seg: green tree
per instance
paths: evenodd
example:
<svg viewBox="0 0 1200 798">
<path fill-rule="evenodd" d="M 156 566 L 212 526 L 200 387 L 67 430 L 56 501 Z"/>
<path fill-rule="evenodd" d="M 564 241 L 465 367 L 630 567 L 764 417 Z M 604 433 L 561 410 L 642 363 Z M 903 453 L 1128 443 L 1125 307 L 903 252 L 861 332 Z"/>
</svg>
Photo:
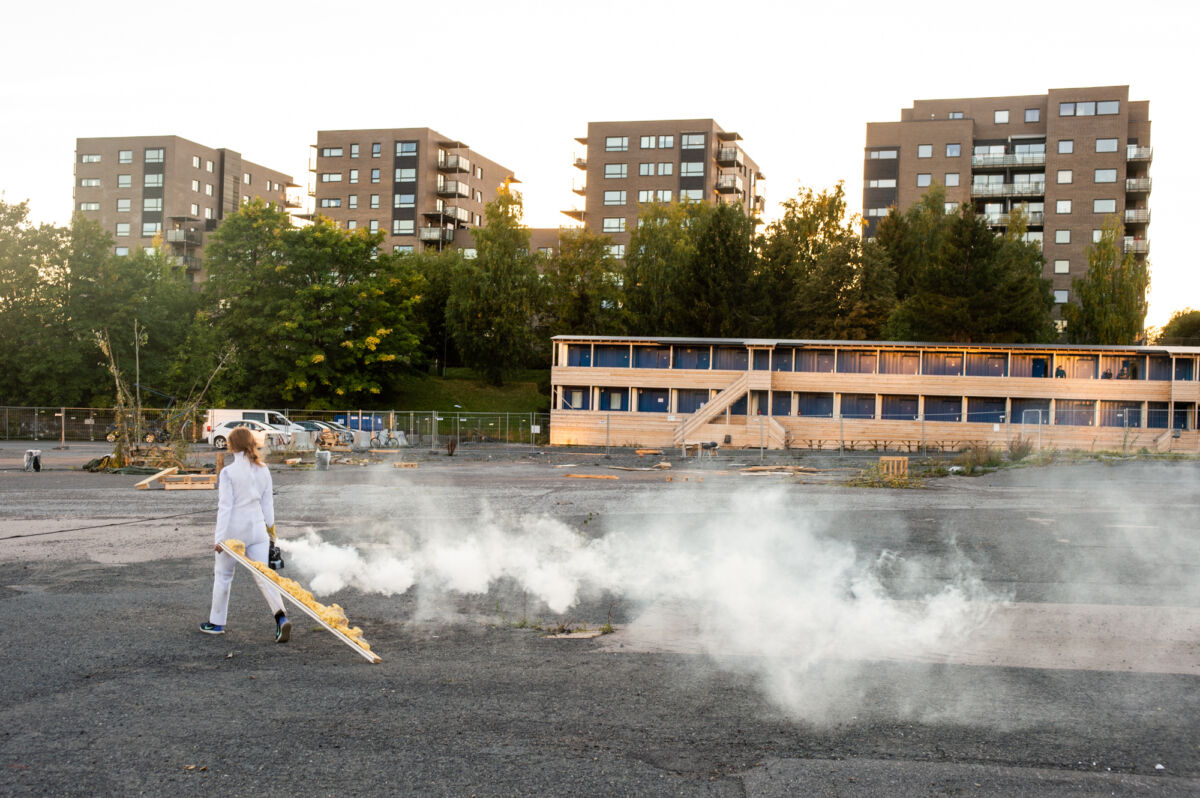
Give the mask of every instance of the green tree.
<svg viewBox="0 0 1200 798">
<path fill-rule="evenodd" d="M 1147 304 L 1146 295 L 1150 281 L 1149 267 L 1145 261 L 1140 261 L 1131 253 L 1123 252 L 1123 224 L 1115 217 L 1107 217 L 1100 238 L 1087 249 L 1088 272 L 1084 277 L 1074 279 L 1072 285 L 1073 301 L 1063 306 L 1062 315 L 1067 324 L 1066 333 L 1070 343 L 1120 345 L 1133 344 L 1143 337 Z"/>
<path fill-rule="evenodd" d="M 696 252 L 696 243 L 692 230 L 703 218 L 712 213 L 712 206 L 697 202 L 683 202 L 672 204 L 649 204 L 639 206 L 638 226 L 631 232 L 621 275 L 622 295 L 626 332 L 636 335 L 668 335 L 685 334 L 684 308 L 687 301 L 683 285 L 684 274 Z"/>
<path fill-rule="evenodd" d="M 907 212 L 901 213 L 895 207 L 878 224 L 875 239 L 887 253 L 895 275 L 895 293 L 898 301 L 904 301 L 914 291 L 921 275 L 933 268 L 931 261 L 942 252 L 949 228 L 945 205 L 945 189 L 939 185 L 934 185 Z"/>
<path fill-rule="evenodd" d="M 489 382 L 499 385 L 507 373 L 530 364 L 547 347 L 538 328 L 543 314 L 542 290 L 534 260 L 529 253 L 529 230 L 522 225 L 522 203 L 520 195 L 506 184 L 498 190 L 496 198 L 485 207 L 486 225 L 474 231 L 477 258 L 465 260 L 455 276 L 446 310 L 448 328 L 465 364 L 481 373 Z"/>
<path fill-rule="evenodd" d="M 457 273 L 463 264 L 462 251 L 457 249 L 446 249 L 439 252 L 412 253 L 406 256 L 414 269 L 423 278 L 423 287 L 414 307 L 414 317 L 417 322 L 421 340 L 419 364 L 426 367 L 436 365 L 441 372 L 449 365 L 461 365 L 461 358 L 446 323 L 446 309 Z"/>
<path fill-rule="evenodd" d="M 619 277 L 616 262 L 610 255 L 611 238 L 581 229 L 560 229 L 558 250 L 546 261 L 544 274 L 548 295 L 547 299 L 551 334 L 597 335 L 618 333 L 621 329 Z"/>
<path fill-rule="evenodd" d="M 741 205 L 721 204 L 696 217 L 686 228 L 692 242 L 688 258 L 684 260 L 679 279 L 681 306 L 679 314 L 681 334 L 711 337 L 741 337 L 752 333 L 766 313 L 762 301 L 761 287 L 757 274 L 758 260 L 755 237 L 756 219 L 746 214 Z"/>
<path fill-rule="evenodd" d="M 1157 338 L 1157 343 L 1164 345 L 1180 345 L 1195 346 L 1200 345 L 1200 310 L 1186 309 L 1175 312 L 1161 330 Z"/>
</svg>

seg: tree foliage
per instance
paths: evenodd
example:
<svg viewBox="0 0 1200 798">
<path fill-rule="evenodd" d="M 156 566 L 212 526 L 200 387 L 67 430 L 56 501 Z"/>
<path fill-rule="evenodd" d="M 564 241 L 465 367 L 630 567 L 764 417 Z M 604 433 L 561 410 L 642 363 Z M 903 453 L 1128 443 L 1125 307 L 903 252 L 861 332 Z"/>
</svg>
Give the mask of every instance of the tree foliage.
<svg viewBox="0 0 1200 798">
<path fill-rule="evenodd" d="M 566 334 L 589 335 L 618 334 L 622 328 L 620 301 L 620 282 L 617 263 L 610 255 L 611 238 L 579 228 L 560 230 L 558 250 L 545 263 L 544 275 L 547 292 L 547 310 L 551 335 Z"/>
<path fill-rule="evenodd" d="M 1073 279 L 1072 287 L 1073 301 L 1063 306 L 1063 316 L 1067 323 L 1067 337 L 1071 343 L 1121 345 L 1132 344 L 1143 338 L 1147 303 L 1146 294 L 1150 283 L 1149 267 L 1145 261 L 1140 261 L 1131 253 L 1123 252 L 1123 225 L 1115 216 L 1105 220 L 1100 239 L 1087 249 L 1088 272 L 1085 277 Z"/>
<path fill-rule="evenodd" d="M 1174 313 L 1158 334 L 1157 343 L 1165 345 L 1177 345 L 1200 346 L 1200 311 L 1187 308 Z"/>
</svg>

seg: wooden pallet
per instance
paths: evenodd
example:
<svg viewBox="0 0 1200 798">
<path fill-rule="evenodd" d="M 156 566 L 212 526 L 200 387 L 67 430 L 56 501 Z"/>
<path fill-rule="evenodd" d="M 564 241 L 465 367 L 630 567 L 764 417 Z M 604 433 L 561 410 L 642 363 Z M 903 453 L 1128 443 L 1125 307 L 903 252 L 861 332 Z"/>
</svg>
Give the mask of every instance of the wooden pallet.
<svg viewBox="0 0 1200 798">
<path fill-rule="evenodd" d="M 135 487 L 140 490 L 151 489 L 180 490 L 213 490 L 217 488 L 218 478 L 217 474 L 197 474 L 189 473 L 179 474 L 179 467 L 171 467 L 158 472 L 137 483 Z"/>
</svg>

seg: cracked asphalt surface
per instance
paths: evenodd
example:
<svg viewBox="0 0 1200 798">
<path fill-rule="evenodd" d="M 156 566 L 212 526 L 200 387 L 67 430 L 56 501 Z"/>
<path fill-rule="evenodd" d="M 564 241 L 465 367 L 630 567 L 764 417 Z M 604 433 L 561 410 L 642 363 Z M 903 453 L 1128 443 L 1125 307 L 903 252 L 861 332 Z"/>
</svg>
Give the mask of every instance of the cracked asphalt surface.
<svg viewBox="0 0 1200 798">
<path fill-rule="evenodd" d="M 287 646 L 273 645 L 270 619 L 243 573 L 234 584 L 229 633 L 219 638 L 199 634 L 212 583 L 209 544 L 216 500 L 213 491 L 135 491 L 137 477 L 65 471 L 88 451 L 48 454 L 41 474 L 17 472 L 21 445 L 0 446 L 0 674 L 0 795 L 34 795 L 797 796 L 1193 796 L 1200 792 L 1200 629 L 1190 625 L 1200 603 L 1197 462 L 1087 462 L 932 480 L 921 490 L 857 489 L 787 478 L 746 478 L 728 460 L 675 465 L 671 473 L 610 471 L 602 458 L 570 452 L 423 459 L 415 472 L 376 465 L 319 472 L 275 471 L 281 535 L 312 528 L 333 540 L 353 541 L 356 527 L 384 516 L 413 519 L 430 512 L 468 528 L 480 513 L 551 515 L 595 537 L 617 526 L 636 529 L 656 513 L 688 514 L 671 498 L 685 487 L 718 499 L 771 479 L 801 512 L 839 516 L 852 507 L 857 522 L 834 532 L 866 554 L 885 548 L 935 561 L 951 549 L 966 552 L 990 587 L 1021 607 L 1103 607 L 1111 625 L 1036 637 L 1012 631 L 1011 646 L 986 649 L 990 663 L 884 661 L 856 663 L 871 675 L 857 710 L 823 723 L 795 719 L 775 705 L 753 676 L 690 646 L 687 628 L 675 625 L 671 642 L 633 635 L 634 621 L 645 610 L 611 595 L 586 601 L 569 615 L 594 627 L 611 615 L 619 631 L 595 640 L 554 640 L 512 623 L 523 611 L 511 585 L 458 599 L 438 617 L 420 619 L 418 595 L 382 596 L 347 589 L 323 600 L 340 602 L 384 661 L 371 666 L 301 617 Z M 1134 650 L 1143 649 L 1120 668 L 1104 657 L 1119 644 Z M 618 474 L 621 480 L 564 480 L 567 464 L 573 473 Z M 935 588 L 954 574 L 934 570 L 916 590 Z M 1157 619 L 1185 618 L 1167 637 Z M 1038 666 L 1012 664 L 1035 648 Z"/>
</svg>

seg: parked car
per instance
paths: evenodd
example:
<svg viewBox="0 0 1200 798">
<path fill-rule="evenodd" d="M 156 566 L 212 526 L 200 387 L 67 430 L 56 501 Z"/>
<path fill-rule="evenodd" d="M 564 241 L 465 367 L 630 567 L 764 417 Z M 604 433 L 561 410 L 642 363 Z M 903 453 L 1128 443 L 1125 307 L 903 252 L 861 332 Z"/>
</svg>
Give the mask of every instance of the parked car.
<svg viewBox="0 0 1200 798">
<path fill-rule="evenodd" d="M 249 420 L 229 420 L 217 425 L 209 432 L 208 441 L 215 449 L 224 450 L 227 446 L 228 437 L 233 428 L 240 427 L 245 427 L 249 428 L 261 444 L 265 444 L 268 435 L 282 436 L 281 431 L 274 427 L 261 422 Z"/>
<path fill-rule="evenodd" d="M 209 409 L 206 415 L 206 430 L 209 434 L 224 422 L 232 420 L 249 420 L 259 422 L 272 428 L 272 432 L 282 435 L 285 443 L 290 443 L 293 432 L 303 431 L 302 427 L 293 423 L 286 417 L 276 411 L 264 410 L 224 409 Z"/>
</svg>

